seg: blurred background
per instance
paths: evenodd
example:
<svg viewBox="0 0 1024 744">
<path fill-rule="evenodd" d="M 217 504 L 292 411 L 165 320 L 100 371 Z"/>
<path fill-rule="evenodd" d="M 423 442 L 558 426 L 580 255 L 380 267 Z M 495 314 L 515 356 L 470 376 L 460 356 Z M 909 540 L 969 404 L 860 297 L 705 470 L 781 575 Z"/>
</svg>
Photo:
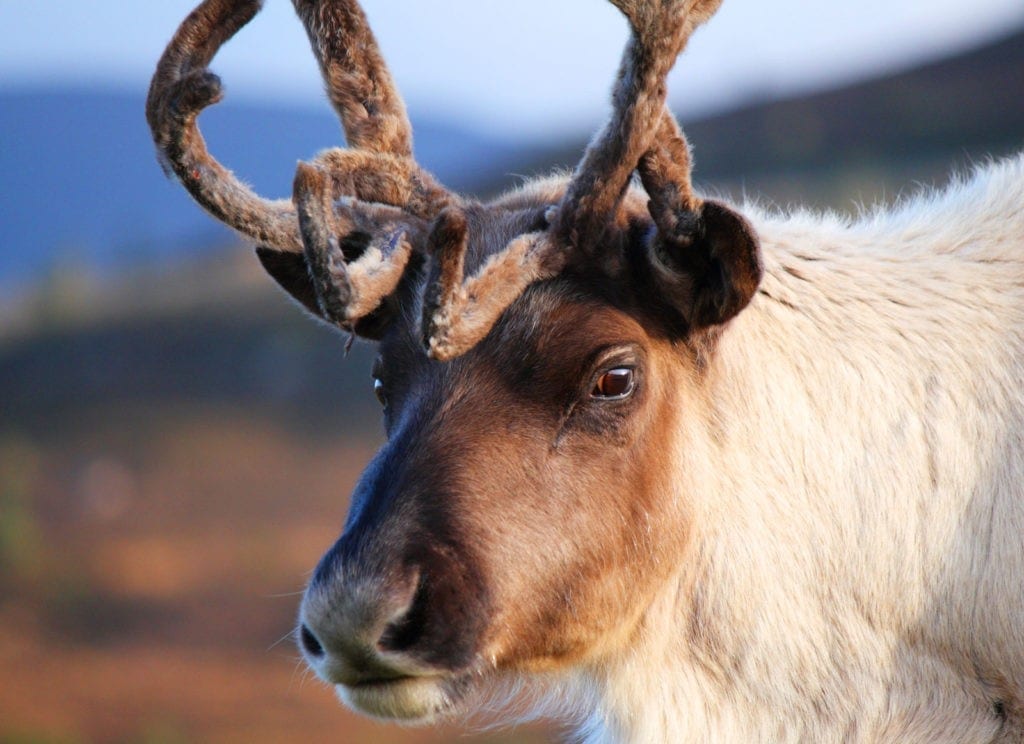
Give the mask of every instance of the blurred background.
<svg viewBox="0 0 1024 744">
<path fill-rule="evenodd" d="M 370 384 L 371 347 L 357 343 L 346 359 L 342 337 L 308 320 L 263 275 L 250 249 L 205 215 L 158 168 L 142 112 L 149 73 L 191 0 L 151 3 L 0 0 L 0 531 L 0 743 L 337 741 L 348 742 L 545 742 L 558 740 L 557 728 L 537 726 L 496 734 L 442 728 L 408 731 L 355 718 L 303 669 L 289 637 L 301 590 L 312 566 L 340 532 L 352 483 L 381 438 Z M 863 205 L 890 202 L 1024 144 L 1024 7 L 1019 0 L 866 0 L 860 3 L 727 0 L 717 19 L 698 33 L 670 80 L 671 101 L 696 151 L 696 180 L 707 189 L 789 208 L 794 203 L 856 215 Z M 366 0 L 365 6 L 415 122 L 418 159 L 452 188 L 486 197 L 555 167 L 571 167 L 607 113 L 606 96 L 627 31 L 611 5 L 590 0 L 406 3 Z M 286 0 L 268 0 L 266 10 L 214 61 L 228 88 L 228 99 L 200 119 L 213 153 L 267 196 L 287 196 L 296 160 L 342 141 L 301 30 Z"/>
</svg>

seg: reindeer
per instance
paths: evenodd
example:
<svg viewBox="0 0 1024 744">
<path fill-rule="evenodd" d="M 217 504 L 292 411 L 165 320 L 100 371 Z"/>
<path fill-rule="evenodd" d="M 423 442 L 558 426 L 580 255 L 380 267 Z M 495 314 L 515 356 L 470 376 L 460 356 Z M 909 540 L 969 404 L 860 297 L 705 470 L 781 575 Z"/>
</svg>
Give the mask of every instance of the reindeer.
<svg viewBox="0 0 1024 744">
<path fill-rule="evenodd" d="M 613 113 L 571 176 L 540 179 L 486 204 L 448 191 L 414 161 L 408 117 L 356 0 L 294 0 L 349 144 L 298 165 L 292 201 L 265 201 L 242 184 L 207 152 L 195 118 L 222 95 L 218 79 L 206 69 L 217 50 L 259 11 L 260 0 L 205 0 L 181 26 L 157 68 L 146 109 L 159 154 L 200 206 L 251 240 L 268 274 L 316 318 L 380 345 L 373 375 L 388 438 L 357 484 L 343 534 L 317 565 L 302 603 L 296 638 L 308 663 L 353 709 L 377 718 L 421 723 L 507 704 L 510 716 L 563 715 L 587 742 L 1020 742 L 1024 736 L 1024 155 L 988 165 L 963 182 L 852 222 L 800 213 L 790 216 L 703 199 L 691 187 L 689 146 L 666 106 L 665 78 L 695 28 L 714 14 L 721 0 L 611 0 L 629 20 L 631 34 L 612 93 Z"/>
</svg>

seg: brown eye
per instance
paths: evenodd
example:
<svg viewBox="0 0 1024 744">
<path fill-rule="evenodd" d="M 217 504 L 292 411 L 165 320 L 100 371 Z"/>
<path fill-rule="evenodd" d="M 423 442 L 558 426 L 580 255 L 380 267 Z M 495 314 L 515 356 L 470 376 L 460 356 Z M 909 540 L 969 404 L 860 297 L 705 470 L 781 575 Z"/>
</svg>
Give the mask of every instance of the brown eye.
<svg viewBox="0 0 1024 744">
<path fill-rule="evenodd" d="M 591 397 L 608 399 L 625 397 L 632 393 L 635 386 L 634 372 L 632 368 L 623 367 L 608 370 L 599 377 L 591 393 Z"/>
<path fill-rule="evenodd" d="M 387 398 L 384 389 L 384 385 L 380 378 L 375 377 L 373 383 L 373 387 L 375 395 L 382 406 L 387 406 Z"/>
</svg>

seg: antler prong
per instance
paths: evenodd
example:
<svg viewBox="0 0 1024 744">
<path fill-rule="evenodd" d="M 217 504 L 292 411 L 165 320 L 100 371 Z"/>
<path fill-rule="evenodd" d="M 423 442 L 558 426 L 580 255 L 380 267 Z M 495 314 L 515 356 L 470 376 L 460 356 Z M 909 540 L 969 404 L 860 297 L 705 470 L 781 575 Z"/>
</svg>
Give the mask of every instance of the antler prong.
<svg viewBox="0 0 1024 744">
<path fill-rule="evenodd" d="M 241 182 L 210 155 L 195 121 L 203 109 L 221 100 L 223 96 L 220 79 L 206 69 L 219 48 L 256 15 L 262 5 L 261 0 L 206 0 L 192 12 L 179 28 L 158 64 L 147 98 L 147 117 L 163 166 L 173 172 L 197 202 L 218 219 L 259 243 L 287 251 L 300 252 L 302 248 L 292 205 L 286 200 L 273 201 L 261 198 Z"/>
<path fill-rule="evenodd" d="M 356 0 L 293 0 L 293 4 L 305 27 L 324 79 L 328 95 L 341 120 L 349 149 L 328 150 L 318 158 L 319 163 L 335 175 L 336 194 L 352 194 L 365 201 L 374 201 L 400 206 L 416 216 L 430 219 L 456 198 L 416 163 L 412 156 L 412 130 L 403 101 L 395 86 L 364 13 Z"/>
<path fill-rule="evenodd" d="M 335 198 L 347 195 L 355 195 L 359 200 L 399 206 L 412 215 L 425 219 L 431 219 L 455 199 L 453 195 L 437 182 L 412 159 L 404 156 L 359 149 L 332 148 L 321 152 L 312 162 L 330 173 L 333 183 L 332 190 Z"/>
<path fill-rule="evenodd" d="M 640 177 L 649 198 L 649 211 L 661 236 L 679 236 L 692 233 L 696 228 L 696 220 L 703 201 L 694 193 L 690 179 L 691 169 L 691 158 L 688 144 L 674 117 L 666 108 L 663 113 L 659 126 L 658 134 L 651 148 L 641 159 L 638 166 Z"/>
<path fill-rule="evenodd" d="M 665 105 L 667 76 L 695 28 L 710 17 L 721 4 L 721 0 L 611 0 L 625 14 L 631 26 L 632 36 L 623 55 L 616 84 L 612 94 L 613 112 L 609 122 L 585 153 L 566 193 L 555 230 L 566 243 L 587 254 L 597 250 L 603 231 L 626 191 L 631 176 L 641 158 L 652 146 L 659 135 L 659 124 Z"/>
<path fill-rule="evenodd" d="M 428 240 L 428 251 L 434 258 L 434 269 L 425 294 L 423 310 L 423 338 L 429 356 L 437 360 L 446 361 L 461 355 L 487 335 L 498 316 L 532 283 L 556 276 L 565 265 L 565 254 L 546 232 L 534 232 L 518 236 L 501 251 L 491 256 L 472 277 L 464 280 L 464 264 L 468 241 L 468 228 L 465 216 L 460 209 L 452 207 L 446 210 L 439 216 Z"/>
<path fill-rule="evenodd" d="M 403 229 L 387 230 L 385 225 L 377 225 L 361 254 L 350 262 L 346 260 L 341 240 L 359 229 L 347 210 L 353 208 L 345 203 L 334 206 L 331 175 L 314 165 L 299 163 L 294 185 L 294 199 L 306 258 L 318 303 L 324 316 L 341 327 L 351 328 L 356 321 L 372 312 L 397 287 L 412 253 L 412 247 Z"/>
<path fill-rule="evenodd" d="M 305 27 L 324 79 L 329 97 L 343 124 L 349 147 L 412 157 L 412 131 L 403 101 L 394 84 L 364 12 L 355 0 L 293 0 L 294 7 Z"/>
</svg>

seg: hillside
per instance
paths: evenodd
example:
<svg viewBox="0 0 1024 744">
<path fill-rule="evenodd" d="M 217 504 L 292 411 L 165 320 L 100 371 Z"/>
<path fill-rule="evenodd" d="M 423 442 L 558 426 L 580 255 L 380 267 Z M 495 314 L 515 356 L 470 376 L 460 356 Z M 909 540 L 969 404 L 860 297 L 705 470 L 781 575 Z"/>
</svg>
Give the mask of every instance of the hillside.
<svg viewBox="0 0 1024 744">
<path fill-rule="evenodd" d="M 821 207 L 850 208 L 852 200 L 890 199 L 913 182 L 942 182 L 951 169 L 993 155 L 1004 154 L 1024 147 L 1024 29 L 962 54 L 891 75 L 834 90 L 785 100 L 756 102 L 722 114 L 682 123 L 696 156 L 695 180 L 716 188 L 764 196 L 778 203 L 806 203 Z M 578 142 L 550 151 L 538 159 L 532 172 L 545 172 L 552 164 L 575 163 L 587 141 L 582 136 Z"/>
<path fill-rule="evenodd" d="M 160 171 L 144 115 L 145 91 L 119 92 L 66 89 L 0 90 L 0 194 L 4 240 L 0 245 L 0 278 L 9 282 L 35 278 L 56 263 L 81 264 L 107 270 L 176 255 L 201 256 L 232 241 L 228 230 L 200 212 L 186 194 Z M 199 122 L 216 156 L 264 195 L 278 197 L 290 194 L 296 161 L 343 142 L 339 124 L 327 104 L 315 109 L 248 105 L 232 101 L 230 92 L 226 101 L 205 111 Z M 472 190 L 511 163 L 512 146 L 447 122 L 415 121 L 417 156 L 454 188 Z"/>
</svg>

